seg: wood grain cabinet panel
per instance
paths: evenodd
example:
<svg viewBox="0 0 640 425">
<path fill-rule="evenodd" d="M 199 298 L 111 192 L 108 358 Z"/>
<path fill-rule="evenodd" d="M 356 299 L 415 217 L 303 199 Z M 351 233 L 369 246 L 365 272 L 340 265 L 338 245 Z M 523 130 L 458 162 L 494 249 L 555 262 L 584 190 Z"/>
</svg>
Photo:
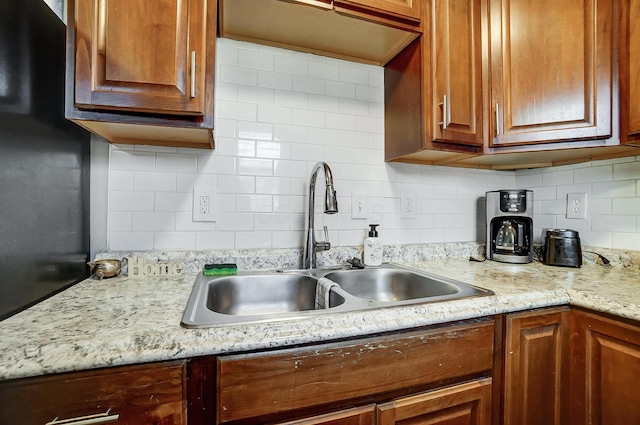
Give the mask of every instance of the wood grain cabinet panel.
<svg viewBox="0 0 640 425">
<path fill-rule="evenodd" d="M 482 92 L 483 86 L 482 67 L 481 24 L 481 0 L 438 0 L 432 2 L 431 15 L 431 28 L 432 46 L 431 57 L 432 69 L 431 73 L 433 93 L 431 106 L 434 132 L 434 139 L 467 145 L 482 146 L 483 142 L 482 124 L 483 114 L 483 103 Z"/>
<path fill-rule="evenodd" d="M 491 71 L 491 110 L 493 119 L 489 120 L 491 126 L 490 147 L 497 147 L 582 139 L 609 138 L 612 134 L 611 117 L 613 74 L 613 20 L 614 2 L 590 0 L 542 0 L 534 2 L 526 0 L 490 0 L 489 16 Z"/>
<path fill-rule="evenodd" d="M 567 408 L 569 383 L 569 308 L 555 308 L 507 315 L 506 320 L 504 394 L 504 425 L 566 425 L 568 421 L 568 412 Z"/>
<path fill-rule="evenodd" d="M 620 5 L 621 16 L 620 23 L 620 63 L 619 67 L 620 73 L 620 119 L 621 139 L 623 143 L 640 144 L 640 24 L 640 0 L 621 0 Z"/>
<path fill-rule="evenodd" d="M 204 115 L 204 103 L 206 43 L 206 0 L 76 0 L 75 28 L 76 32 L 75 106 L 79 108 L 117 110 L 195 115 Z"/>
<path fill-rule="evenodd" d="M 385 160 L 390 161 L 399 161 L 441 164 L 445 165 L 453 160 L 481 153 L 484 133 L 483 91 L 486 86 L 483 77 L 482 28 L 482 0 L 425 0 L 423 15 L 426 30 L 421 38 L 415 41 L 385 66 Z"/>
<path fill-rule="evenodd" d="M 572 358 L 571 385 L 572 411 L 571 424 L 614 425 L 640 423 L 640 386 L 640 327 L 583 311 L 573 310 L 572 315 Z"/>
<path fill-rule="evenodd" d="M 493 363 L 494 321 L 487 320 L 481 322 L 452 325 L 425 330 L 360 340 L 242 355 L 221 356 L 217 358 L 216 388 L 218 388 L 216 414 L 217 423 L 267 423 L 266 419 L 276 416 L 294 417 L 301 416 L 300 412 L 338 406 L 370 402 L 387 394 L 407 391 L 441 382 L 490 373 Z"/>
<path fill-rule="evenodd" d="M 68 373 L 0 382 L 0 422 L 4 424 L 41 425 L 55 420 L 62 421 L 81 418 L 95 420 L 87 423 L 106 423 L 131 424 L 186 425 L 186 379 L 185 368 L 186 362 L 179 361 L 140 366 L 131 366 L 90 371 Z"/>
<path fill-rule="evenodd" d="M 335 8 L 348 7 L 372 11 L 374 13 L 381 13 L 396 16 L 418 22 L 420 23 L 422 11 L 421 9 L 423 0 L 334 0 L 333 3 Z"/>
<path fill-rule="evenodd" d="M 424 424 L 435 425 L 491 425 L 491 378 L 486 378 L 403 398 L 379 405 L 377 409 L 378 425 Z"/>
<path fill-rule="evenodd" d="M 65 111 L 66 118 L 114 143 L 163 145 L 167 146 L 213 148 L 215 50 L 217 11 L 215 0 L 73 0 L 68 2 Z"/>
<path fill-rule="evenodd" d="M 303 419 L 284 422 L 279 422 L 272 425 L 375 425 L 375 405 L 371 404 L 366 406 L 352 408 L 336 412 L 319 415 Z"/>
</svg>

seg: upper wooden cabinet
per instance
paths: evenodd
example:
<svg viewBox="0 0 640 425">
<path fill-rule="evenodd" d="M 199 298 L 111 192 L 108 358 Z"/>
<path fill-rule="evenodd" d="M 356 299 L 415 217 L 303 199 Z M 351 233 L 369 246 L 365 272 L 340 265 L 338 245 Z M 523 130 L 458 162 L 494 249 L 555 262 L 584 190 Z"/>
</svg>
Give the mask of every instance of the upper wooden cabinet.
<svg viewBox="0 0 640 425">
<path fill-rule="evenodd" d="M 213 123 L 213 97 L 216 23 L 216 2 L 211 0 L 76 0 L 68 2 L 67 94 L 66 116 L 114 143 L 144 143 L 182 146 L 211 147 Z"/>
<path fill-rule="evenodd" d="M 421 6 L 422 0 L 334 0 L 333 3 L 335 9 L 351 9 L 355 11 L 361 10 L 368 11 L 375 14 L 389 15 L 417 22 L 421 21 Z"/>
<path fill-rule="evenodd" d="M 525 0 L 489 0 L 489 25 L 491 36 L 491 112 L 495 119 L 491 120 L 491 147 L 577 139 L 609 138 L 612 134 L 611 113 L 613 82 L 612 64 L 613 41 L 613 2 L 590 0 L 549 0 L 532 2 Z"/>
<path fill-rule="evenodd" d="M 415 9 L 419 11 L 420 0 L 370 0 L 333 2 L 328 0 L 219 0 L 220 16 L 220 36 L 243 41 L 247 41 L 365 63 L 384 65 L 422 32 L 421 20 L 402 16 L 403 13 L 411 13 Z"/>
<path fill-rule="evenodd" d="M 442 162 L 472 154 L 480 153 L 483 145 L 483 92 L 485 85 L 483 75 L 482 33 L 482 0 L 430 0 L 425 4 L 424 19 L 430 30 L 392 60 L 385 68 L 385 103 L 386 159 L 414 162 Z"/>
<path fill-rule="evenodd" d="M 620 116 L 621 120 L 620 124 L 621 140 L 636 145 L 640 144 L 640 24 L 640 0 L 621 1 L 620 38 Z"/>
</svg>

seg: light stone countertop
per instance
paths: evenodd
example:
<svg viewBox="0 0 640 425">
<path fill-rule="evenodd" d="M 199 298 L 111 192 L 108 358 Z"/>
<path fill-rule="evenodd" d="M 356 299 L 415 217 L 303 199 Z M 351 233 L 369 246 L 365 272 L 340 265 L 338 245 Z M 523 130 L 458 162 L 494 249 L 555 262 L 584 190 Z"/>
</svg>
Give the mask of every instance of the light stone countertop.
<svg viewBox="0 0 640 425">
<path fill-rule="evenodd" d="M 547 306 L 572 304 L 640 321 L 640 271 L 637 267 L 586 265 L 579 269 L 546 266 L 537 262 L 523 265 L 504 264 L 490 261 L 472 262 L 462 259 L 403 262 L 407 266 L 424 270 L 492 290 L 496 295 L 455 301 L 343 313 L 318 314 L 306 319 L 200 329 L 186 329 L 179 325 L 196 276 L 190 273 L 177 277 L 132 279 L 125 277 L 102 280 L 86 280 L 0 323 L 0 380 L 77 370 L 261 349 L 358 336 Z"/>
</svg>

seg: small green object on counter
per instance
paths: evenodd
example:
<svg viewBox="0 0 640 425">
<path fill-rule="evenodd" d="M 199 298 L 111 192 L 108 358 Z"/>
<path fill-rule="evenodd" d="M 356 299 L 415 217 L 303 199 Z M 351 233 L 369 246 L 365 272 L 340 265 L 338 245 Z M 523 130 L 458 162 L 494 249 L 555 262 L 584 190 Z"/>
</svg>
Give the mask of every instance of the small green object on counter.
<svg viewBox="0 0 640 425">
<path fill-rule="evenodd" d="M 226 264 L 205 264 L 203 270 L 203 276 L 216 276 L 237 275 L 237 265 L 234 263 L 228 263 Z"/>
</svg>

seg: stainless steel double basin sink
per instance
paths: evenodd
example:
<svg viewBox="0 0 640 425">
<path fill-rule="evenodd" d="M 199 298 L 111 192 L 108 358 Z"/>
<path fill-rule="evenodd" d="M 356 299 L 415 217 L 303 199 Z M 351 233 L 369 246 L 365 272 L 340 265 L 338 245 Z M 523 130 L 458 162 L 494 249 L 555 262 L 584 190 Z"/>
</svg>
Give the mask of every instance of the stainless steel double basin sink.
<svg viewBox="0 0 640 425">
<path fill-rule="evenodd" d="M 415 304 L 439 302 L 471 297 L 493 295 L 491 291 L 443 277 L 393 264 L 385 264 L 379 267 L 360 269 L 320 269 L 278 272 L 243 272 L 233 276 L 207 277 L 200 274 L 197 278 L 183 317 L 182 325 L 189 328 L 203 328 L 226 325 L 296 319 L 318 315 Z M 318 290 L 319 281 L 325 288 L 330 287 L 325 299 L 318 302 L 317 296 L 324 293 Z"/>
</svg>

